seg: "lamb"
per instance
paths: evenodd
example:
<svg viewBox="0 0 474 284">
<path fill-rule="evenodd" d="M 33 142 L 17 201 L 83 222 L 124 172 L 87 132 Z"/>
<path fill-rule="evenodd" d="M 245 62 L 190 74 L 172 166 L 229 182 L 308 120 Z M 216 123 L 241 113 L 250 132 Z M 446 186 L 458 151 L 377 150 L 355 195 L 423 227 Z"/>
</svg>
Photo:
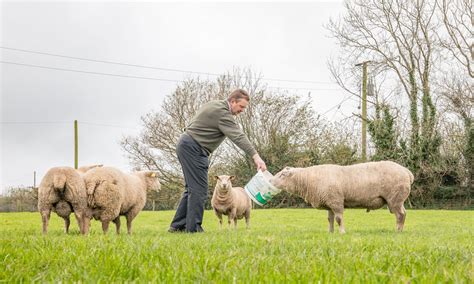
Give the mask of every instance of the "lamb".
<svg viewBox="0 0 474 284">
<path fill-rule="evenodd" d="M 118 169 L 111 167 L 105 167 L 101 168 L 96 168 L 87 172 L 84 176 L 84 180 L 86 185 L 87 199 L 87 203 L 90 209 L 90 214 L 87 219 L 87 228 L 91 218 L 101 221 L 104 234 L 106 234 L 111 221 L 115 222 L 117 235 L 120 233 L 120 216 L 126 215 L 128 234 L 131 234 L 131 225 L 133 220 L 143 208 L 145 204 L 147 191 L 152 190 L 160 190 L 161 186 L 157 178 L 157 173 L 152 171 L 140 171 L 130 174 L 126 174 Z"/>
<path fill-rule="evenodd" d="M 87 208 L 87 204 L 85 186 L 82 175 L 89 170 L 96 167 L 102 167 L 102 165 L 93 165 L 89 166 L 83 166 L 76 170 L 70 167 L 52 167 L 44 176 L 39 186 L 38 193 L 38 209 L 42 217 L 43 229 L 43 234 L 47 234 L 47 229 L 50 217 L 51 211 L 56 212 L 58 216 L 64 219 L 65 225 L 65 233 L 69 233 L 70 220 L 69 215 L 74 211 L 80 230 L 81 234 L 85 234 L 84 222 L 83 221 Z"/>
<path fill-rule="evenodd" d="M 374 209 L 378 209 L 387 204 L 390 212 L 395 214 L 398 232 L 403 230 L 406 214 L 403 202 L 409 197 L 411 185 L 414 180 L 413 174 L 406 168 L 394 162 L 388 161 L 380 161 L 357 164 L 348 166 L 330 165 L 322 165 L 305 168 L 295 168 L 287 167 L 275 175 L 270 181 L 273 185 L 303 198 L 315 208 L 328 210 L 329 231 L 334 232 L 334 216 L 338 224 L 340 233 L 345 233 L 343 218 L 343 208 L 366 208 L 368 212 Z"/>
<path fill-rule="evenodd" d="M 251 206 L 251 201 L 242 187 L 232 187 L 231 181 L 235 179 L 235 176 L 221 175 L 219 176 L 214 176 L 217 182 L 214 191 L 211 201 L 211 204 L 215 213 L 219 220 L 220 228 L 222 228 L 222 215 L 227 215 L 229 227 L 233 221 L 235 229 L 237 226 L 237 219 L 241 219 L 245 217 L 247 229 L 249 225 Z"/>
</svg>

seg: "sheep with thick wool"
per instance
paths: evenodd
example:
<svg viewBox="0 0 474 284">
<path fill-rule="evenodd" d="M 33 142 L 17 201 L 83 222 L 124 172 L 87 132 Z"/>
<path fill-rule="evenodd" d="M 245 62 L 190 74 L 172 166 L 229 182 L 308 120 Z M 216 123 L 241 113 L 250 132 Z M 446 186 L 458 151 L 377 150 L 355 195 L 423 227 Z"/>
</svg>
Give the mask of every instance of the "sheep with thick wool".
<svg viewBox="0 0 474 284">
<path fill-rule="evenodd" d="M 367 212 L 374 209 L 378 209 L 387 204 L 390 212 L 395 214 L 398 232 L 403 230 L 406 214 L 404 203 L 410 193 L 410 189 L 414 179 L 413 174 L 406 168 L 394 162 L 388 161 L 380 161 L 357 164 L 348 166 L 330 165 L 322 165 L 305 168 L 295 168 L 287 167 L 275 175 L 270 181 L 276 187 L 302 197 L 314 207 L 328 210 L 329 231 L 334 232 L 334 217 L 338 223 L 340 234 L 345 232 L 343 217 L 344 208 L 366 208 Z"/>
<path fill-rule="evenodd" d="M 87 229 L 84 226 L 84 221 L 87 209 L 87 198 L 84 181 L 81 176 L 92 168 L 101 167 L 103 165 L 92 165 L 78 168 L 77 170 L 70 167 L 54 167 L 48 170 L 41 182 L 38 189 L 38 210 L 42 216 L 43 234 L 47 234 L 47 230 L 50 217 L 51 211 L 56 212 L 58 216 L 64 219 L 65 225 L 65 232 L 68 233 L 70 224 L 70 214 L 74 211 L 81 233 L 85 234 Z"/>
<path fill-rule="evenodd" d="M 217 217 L 218 217 L 220 226 L 222 229 L 222 215 L 227 215 L 229 227 L 233 223 L 235 229 L 237 226 L 237 219 L 245 218 L 247 229 L 249 225 L 251 206 L 251 201 L 242 187 L 233 187 L 232 182 L 235 178 L 235 176 L 221 175 L 219 176 L 215 176 L 216 184 L 211 201 L 211 204 Z"/>
<path fill-rule="evenodd" d="M 126 174 L 118 169 L 111 167 L 95 168 L 84 175 L 84 180 L 86 185 L 87 199 L 87 203 L 90 209 L 90 214 L 88 219 L 88 227 L 91 218 L 101 221 L 104 234 L 108 232 L 109 222 L 115 222 L 117 235 L 120 233 L 120 216 L 126 216 L 128 234 L 131 234 L 131 225 L 133 220 L 144 207 L 146 200 L 147 191 L 152 190 L 158 191 L 161 187 L 157 177 L 157 173 L 152 171 L 140 171 L 130 174 Z"/>
</svg>

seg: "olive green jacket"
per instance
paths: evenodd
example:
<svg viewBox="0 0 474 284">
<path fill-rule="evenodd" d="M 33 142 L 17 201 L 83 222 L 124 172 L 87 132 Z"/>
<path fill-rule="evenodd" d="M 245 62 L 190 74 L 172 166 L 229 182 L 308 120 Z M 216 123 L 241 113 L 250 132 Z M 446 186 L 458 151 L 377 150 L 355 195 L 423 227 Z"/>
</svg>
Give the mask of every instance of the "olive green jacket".
<svg viewBox="0 0 474 284">
<path fill-rule="evenodd" d="M 205 149 L 208 153 L 212 153 L 224 140 L 227 137 L 247 154 L 251 156 L 257 153 L 255 149 L 252 145 L 235 120 L 234 116 L 231 112 L 227 100 L 215 100 L 204 104 L 201 107 L 192 119 L 188 126 L 186 127 L 185 132 L 189 135 Z"/>
</svg>

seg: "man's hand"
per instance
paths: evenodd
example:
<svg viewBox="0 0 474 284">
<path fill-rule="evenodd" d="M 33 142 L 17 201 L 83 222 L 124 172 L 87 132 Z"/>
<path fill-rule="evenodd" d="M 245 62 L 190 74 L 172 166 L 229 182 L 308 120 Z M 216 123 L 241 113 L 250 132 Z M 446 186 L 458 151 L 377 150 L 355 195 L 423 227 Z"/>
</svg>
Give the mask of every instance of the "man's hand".
<svg viewBox="0 0 474 284">
<path fill-rule="evenodd" d="M 257 153 L 252 156 L 254 157 L 252 157 L 257 168 L 257 170 L 267 171 L 266 170 L 267 168 L 265 163 L 261 158 L 258 153 Z"/>
</svg>

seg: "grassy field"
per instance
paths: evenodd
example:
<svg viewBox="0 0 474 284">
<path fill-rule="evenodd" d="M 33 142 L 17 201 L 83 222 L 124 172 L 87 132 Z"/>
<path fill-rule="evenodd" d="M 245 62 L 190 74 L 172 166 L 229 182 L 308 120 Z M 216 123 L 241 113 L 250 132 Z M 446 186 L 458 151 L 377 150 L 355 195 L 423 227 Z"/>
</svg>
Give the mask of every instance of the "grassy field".
<svg viewBox="0 0 474 284">
<path fill-rule="evenodd" d="M 166 231 L 174 211 L 141 212 L 134 223 L 134 233 L 130 236 L 124 234 L 117 236 L 113 230 L 104 236 L 99 222 L 93 220 L 91 234 L 86 237 L 79 235 L 75 221 L 71 223 L 72 231 L 68 236 L 62 232 L 63 221 L 55 215 L 51 219 L 49 235 L 41 236 L 40 213 L 0 213 L 0 282 L 145 282 L 196 282 L 213 283 L 218 282 L 255 283 L 296 282 L 403 283 L 473 283 L 474 211 L 409 210 L 404 233 L 395 233 L 395 217 L 386 210 L 380 210 L 367 213 L 362 210 L 346 210 L 345 217 L 347 234 L 327 233 L 326 212 L 312 209 L 276 209 L 272 210 L 256 210 L 252 211 L 251 228 L 246 230 L 243 221 L 237 230 L 219 230 L 216 217 L 209 211 L 205 212 L 204 228 L 207 232 L 200 234 L 171 234 Z"/>
</svg>

